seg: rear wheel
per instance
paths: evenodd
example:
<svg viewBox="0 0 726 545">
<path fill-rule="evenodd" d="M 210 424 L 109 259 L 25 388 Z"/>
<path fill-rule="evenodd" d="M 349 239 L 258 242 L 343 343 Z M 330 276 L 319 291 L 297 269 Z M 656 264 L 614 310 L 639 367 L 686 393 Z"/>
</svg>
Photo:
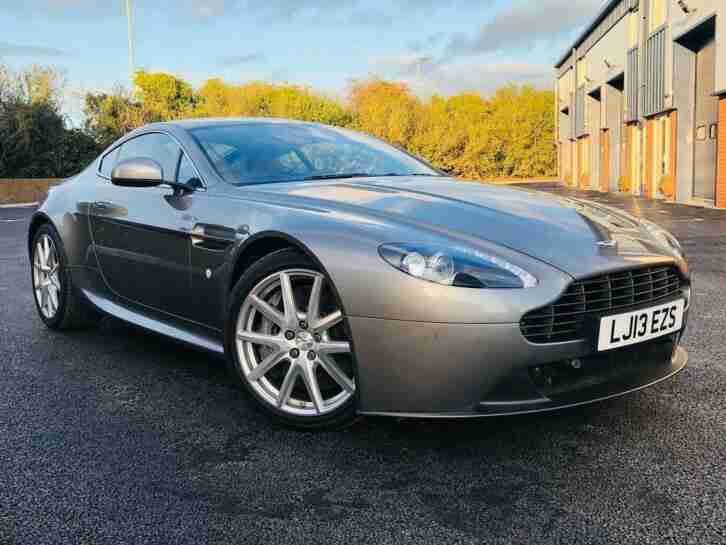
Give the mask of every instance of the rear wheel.
<svg viewBox="0 0 726 545">
<path fill-rule="evenodd" d="M 44 224 L 39 228 L 34 237 L 31 251 L 32 281 L 35 303 L 41 319 L 47 327 L 57 330 L 72 329 L 92 325 L 100 316 L 85 300 L 74 285 L 67 264 L 65 253 L 60 238 L 54 228 L 49 224 Z"/>
<path fill-rule="evenodd" d="M 355 416 L 356 390 L 354 359 L 346 322 L 330 280 L 306 257 L 295 250 L 281 250 L 261 259 L 246 272 L 233 290 L 227 325 L 227 352 L 233 366 L 244 386 L 264 410 L 283 423 L 304 428 L 326 428 L 345 424 Z"/>
</svg>

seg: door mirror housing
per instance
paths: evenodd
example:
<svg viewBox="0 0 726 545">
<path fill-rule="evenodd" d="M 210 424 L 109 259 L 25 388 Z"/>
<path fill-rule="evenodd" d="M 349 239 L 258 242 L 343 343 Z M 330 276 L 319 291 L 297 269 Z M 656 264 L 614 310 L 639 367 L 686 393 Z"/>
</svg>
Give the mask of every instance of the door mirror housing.
<svg viewBox="0 0 726 545">
<path fill-rule="evenodd" d="M 113 169 L 111 175 L 111 182 L 115 185 L 126 187 L 152 187 L 160 185 L 164 183 L 163 176 L 163 170 L 160 164 L 153 159 L 140 157 L 141 158 L 132 158 L 120 161 Z"/>
</svg>

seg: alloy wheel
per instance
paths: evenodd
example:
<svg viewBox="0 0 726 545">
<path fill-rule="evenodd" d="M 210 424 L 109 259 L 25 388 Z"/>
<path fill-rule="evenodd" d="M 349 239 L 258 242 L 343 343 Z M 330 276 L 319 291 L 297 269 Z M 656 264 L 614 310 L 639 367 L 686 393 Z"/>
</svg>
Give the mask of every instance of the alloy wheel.
<svg viewBox="0 0 726 545">
<path fill-rule="evenodd" d="M 331 413 L 348 402 L 355 392 L 351 347 L 342 312 L 324 275 L 316 271 L 303 269 L 293 269 L 276 272 L 261 280 L 247 295 L 241 307 L 236 324 L 236 348 L 244 379 L 265 402 L 285 413 L 297 416 L 318 416 Z"/>
<path fill-rule="evenodd" d="M 50 320 L 54 318 L 60 305 L 61 289 L 61 283 L 59 273 L 59 257 L 53 240 L 48 234 L 43 234 L 36 242 L 33 261 L 33 288 L 38 306 L 43 316 Z"/>
</svg>

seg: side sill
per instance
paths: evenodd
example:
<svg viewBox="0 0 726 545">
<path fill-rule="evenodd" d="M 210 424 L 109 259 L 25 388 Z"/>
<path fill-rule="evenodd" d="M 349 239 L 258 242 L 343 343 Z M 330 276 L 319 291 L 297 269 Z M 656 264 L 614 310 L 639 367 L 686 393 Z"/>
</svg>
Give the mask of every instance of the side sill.
<svg viewBox="0 0 726 545">
<path fill-rule="evenodd" d="M 211 336 L 198 333 L 155 319 L 103 298 L 85 289 L 81 289 L 83 295 L 95 306 L 102 311 L 119 319 L 161 335 L 208 351 L 220 355 L 224 355 L 224 347 L 221 341 Z"/>
</svg>

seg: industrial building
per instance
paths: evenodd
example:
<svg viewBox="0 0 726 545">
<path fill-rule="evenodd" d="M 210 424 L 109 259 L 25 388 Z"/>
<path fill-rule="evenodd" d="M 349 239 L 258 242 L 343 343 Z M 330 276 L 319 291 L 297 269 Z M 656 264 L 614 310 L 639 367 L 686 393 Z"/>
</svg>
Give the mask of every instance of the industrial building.
<svg viewBox="0 0 726 545">
<path fill-rule="evenodd" d="M 559 175 L 565 183 L 585 189 L 627 192 L 648 197 L 706 206 L 726 207 L 726 0 L 610 0 L 556 65 L 556 108 Z"/>
</svg>

